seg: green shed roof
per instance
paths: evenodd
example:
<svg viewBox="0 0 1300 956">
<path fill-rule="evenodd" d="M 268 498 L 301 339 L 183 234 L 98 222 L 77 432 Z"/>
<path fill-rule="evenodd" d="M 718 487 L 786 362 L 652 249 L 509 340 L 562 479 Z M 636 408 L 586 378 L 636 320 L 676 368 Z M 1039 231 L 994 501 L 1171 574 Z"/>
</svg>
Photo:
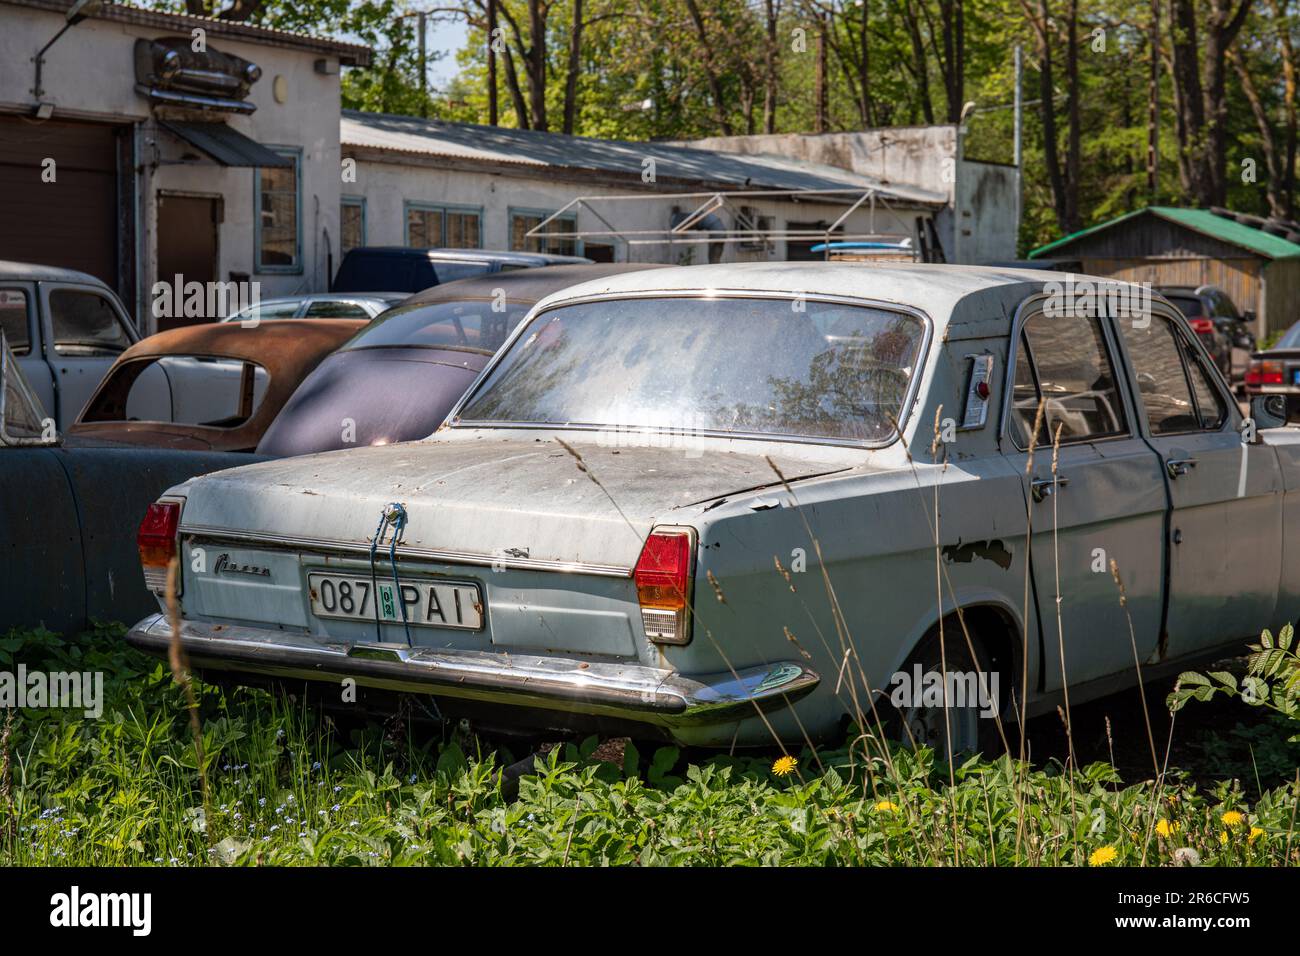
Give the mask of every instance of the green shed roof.
<svg viewBox="0 0 1300 956">
<path fill-rule="evenodd" d="M 1300 257 L 1300 245 L 1283 238 L 1218 215 L 1207 210 L 1160 206 L 1149 206 L 1144 208 L 1087 228 L 1037 248 L 1029 253 L 1029 258 L 1037 258 L 1061 249 L 1080 238 L 1107 229 L 1144 214 L 1152 214 L 1213 238 L 1245 249 L 1258 255 L 1273 259 Z"/>
</svg>

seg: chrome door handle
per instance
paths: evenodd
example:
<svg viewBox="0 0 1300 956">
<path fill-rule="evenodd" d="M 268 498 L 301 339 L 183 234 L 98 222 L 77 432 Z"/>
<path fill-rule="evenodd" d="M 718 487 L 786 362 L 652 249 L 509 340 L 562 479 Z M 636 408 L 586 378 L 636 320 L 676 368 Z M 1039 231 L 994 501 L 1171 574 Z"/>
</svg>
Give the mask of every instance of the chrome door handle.
<svg viewBox="0 0 1300 956">
<path fill-rule="evenodd" d="M 1171 479 L 1175 479 L 1186 474 L 1197 465 L 1197 459 L 1193 458 L 1187 458 L 1185 459 L 1171 459 L 1166 462 L 1166 469 L 1168 474 Z"/>
<path fill-rule="evenodd" d="M 1031 494 L 1035 502 L 1040 502 L 1053 495 L 1057 486 L 1063 487 L 1069 484 L 1069 478 L 1059 475 L 1054 478 L 1039 478 L 1031 480 Z"/>
</svg>

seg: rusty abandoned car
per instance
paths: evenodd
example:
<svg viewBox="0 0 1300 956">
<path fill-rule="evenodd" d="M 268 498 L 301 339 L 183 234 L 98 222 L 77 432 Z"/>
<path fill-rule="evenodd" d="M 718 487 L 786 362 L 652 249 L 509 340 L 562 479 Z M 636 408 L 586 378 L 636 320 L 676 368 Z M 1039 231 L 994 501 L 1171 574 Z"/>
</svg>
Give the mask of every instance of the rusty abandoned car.
<svg viewBox="0 0 1300 956">
<path fill-rule="evenodd" d="M 154 335 L 127 349 L 108 372 L 68 432 L 71 436 L 150 446 L 252 452 L 293 391 L 324 358 L 367 323 L 362 319 L 278 319 L 247 328 L 237 323 L 219 323 L 174 329 Z"/>
<path fill-rule="evenodd" d="M 3 530 L 0 591 L 8 597 L 0 607 L 0 634 L 12 627 L 42 627 L 65 632 L 80 630 L 95 621 L 130 620 L 151 610 L 153 599 L 140 580 L 133 533 L 148 505 L 165 489 L 192 476 L 259 460 L 251 454 L 135 446 L 88 437 L 70 437 L 59 432 L 8 346 L 7 337 L 0 332 L 0 526 Z"/>
<path fill-rule="evenodd" d="M 1052 708 L 1067 682 L 1074 703 L 1124 688 L 1160 675 L 1300 613 L 1300 558 L 1281 543 L 1297 533 L 1300 431 L 1249 428 L 1222 378 L 1179 312 L 1158 297 L 1128 317 L 1107 296 L 1062 294 L 1059 275 L 986 267 L 833 263 L 731 264 L 611 276 L 553 294 L 534 308 L 437 433 L 422 441 L 257 463 L 177 484 L 152 505 L 138 533 L 145 579 L 161 595 L 169 560 L 181 558 L 181 638 L 195 666 L 220 677 L 334 682 L 431 695 L 442 713 L 510 727 L 593 728 L 719 748 L 832 738 L 848 719 L 859 719 L 895 673 L 939 669 L 941 623 L 948 667 L 991 675 L 1002 717 Z M 994 728 L 971 703 L 898 714 L 921 741 L 973 750 Z M 165 615 L 153 614 L 129 631 L 132 645 L 163 655 L 172 635 Z"/>
</svg>

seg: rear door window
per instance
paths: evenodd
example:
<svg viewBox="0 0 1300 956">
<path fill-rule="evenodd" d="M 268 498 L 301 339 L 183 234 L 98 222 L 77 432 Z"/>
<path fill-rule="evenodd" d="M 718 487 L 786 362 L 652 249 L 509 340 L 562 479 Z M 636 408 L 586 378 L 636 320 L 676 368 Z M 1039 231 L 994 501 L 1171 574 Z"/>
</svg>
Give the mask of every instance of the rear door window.
<svg viewBox="0 0 1300 956">
<path fill-rule="evenodd" d="M 1062 444 L 1126 435 L 1128 430 L 1113 365 L 1099 319 L 1094 316 L 1049 316 L 1039 311 L 1024 323 L 1013 390 L 1013 410 L 1022 445 L 1026 445 L 1042 403 L 1038 444 L 1051 444 L 1059 430 Z"/>
<path fill-rule="evenodd" d="M 1183 341 L 1168 320 L 1154 315 L 1145 328 L 1137 328 L 1133 322 L 1119 322 L 1152 435 L 1170 434 L 1219 427 L 1227 413 L 1226 407 L 1193 355 L 1189 344 Z M 1193 393 L 1194 382 L 1199 399 Z"/>
<path fill-rule="evenodd" d="M 16 288 L 0 288 L 0 328 L 6 339 L 12 354 L 18 356 L 29 354 L 31 346 L 29 318 L 28 296 L 25 290 Z"/>
<path fill-rule="evenodd" d="M 117 355 L 130 345 L 131 341 L 115 309 L 107 298 L 98 292 L 62 288 L 50 291 L 49 299 L 54 351 L 60 355 L 77 356 Z"/>
</svg>

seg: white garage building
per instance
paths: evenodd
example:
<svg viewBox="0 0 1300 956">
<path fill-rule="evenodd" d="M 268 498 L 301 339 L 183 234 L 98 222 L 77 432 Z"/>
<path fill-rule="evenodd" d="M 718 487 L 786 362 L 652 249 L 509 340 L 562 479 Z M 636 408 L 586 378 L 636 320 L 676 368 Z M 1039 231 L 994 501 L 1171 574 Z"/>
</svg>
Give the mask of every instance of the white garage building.
<svg viewBox="0 0 1300 956">
<path fill-rule="evenodd" d="M 418 245 L 546 251 L 582 255 L 601 261 L 690 262 L 813 258 L 810 248 L 828 237 L 908 243 L 923 257 L 938 258 L 933 221 L 950 203 L 944 192 L 881 180 L 834 166 L 767 155 L 742 155 L 671 144 L 627 142 L 344 110 L 339 137 L 344 160 L 355 159 L 355 181 L 343 184 L 343 249 L 359 245 Z"/>
</svg>

